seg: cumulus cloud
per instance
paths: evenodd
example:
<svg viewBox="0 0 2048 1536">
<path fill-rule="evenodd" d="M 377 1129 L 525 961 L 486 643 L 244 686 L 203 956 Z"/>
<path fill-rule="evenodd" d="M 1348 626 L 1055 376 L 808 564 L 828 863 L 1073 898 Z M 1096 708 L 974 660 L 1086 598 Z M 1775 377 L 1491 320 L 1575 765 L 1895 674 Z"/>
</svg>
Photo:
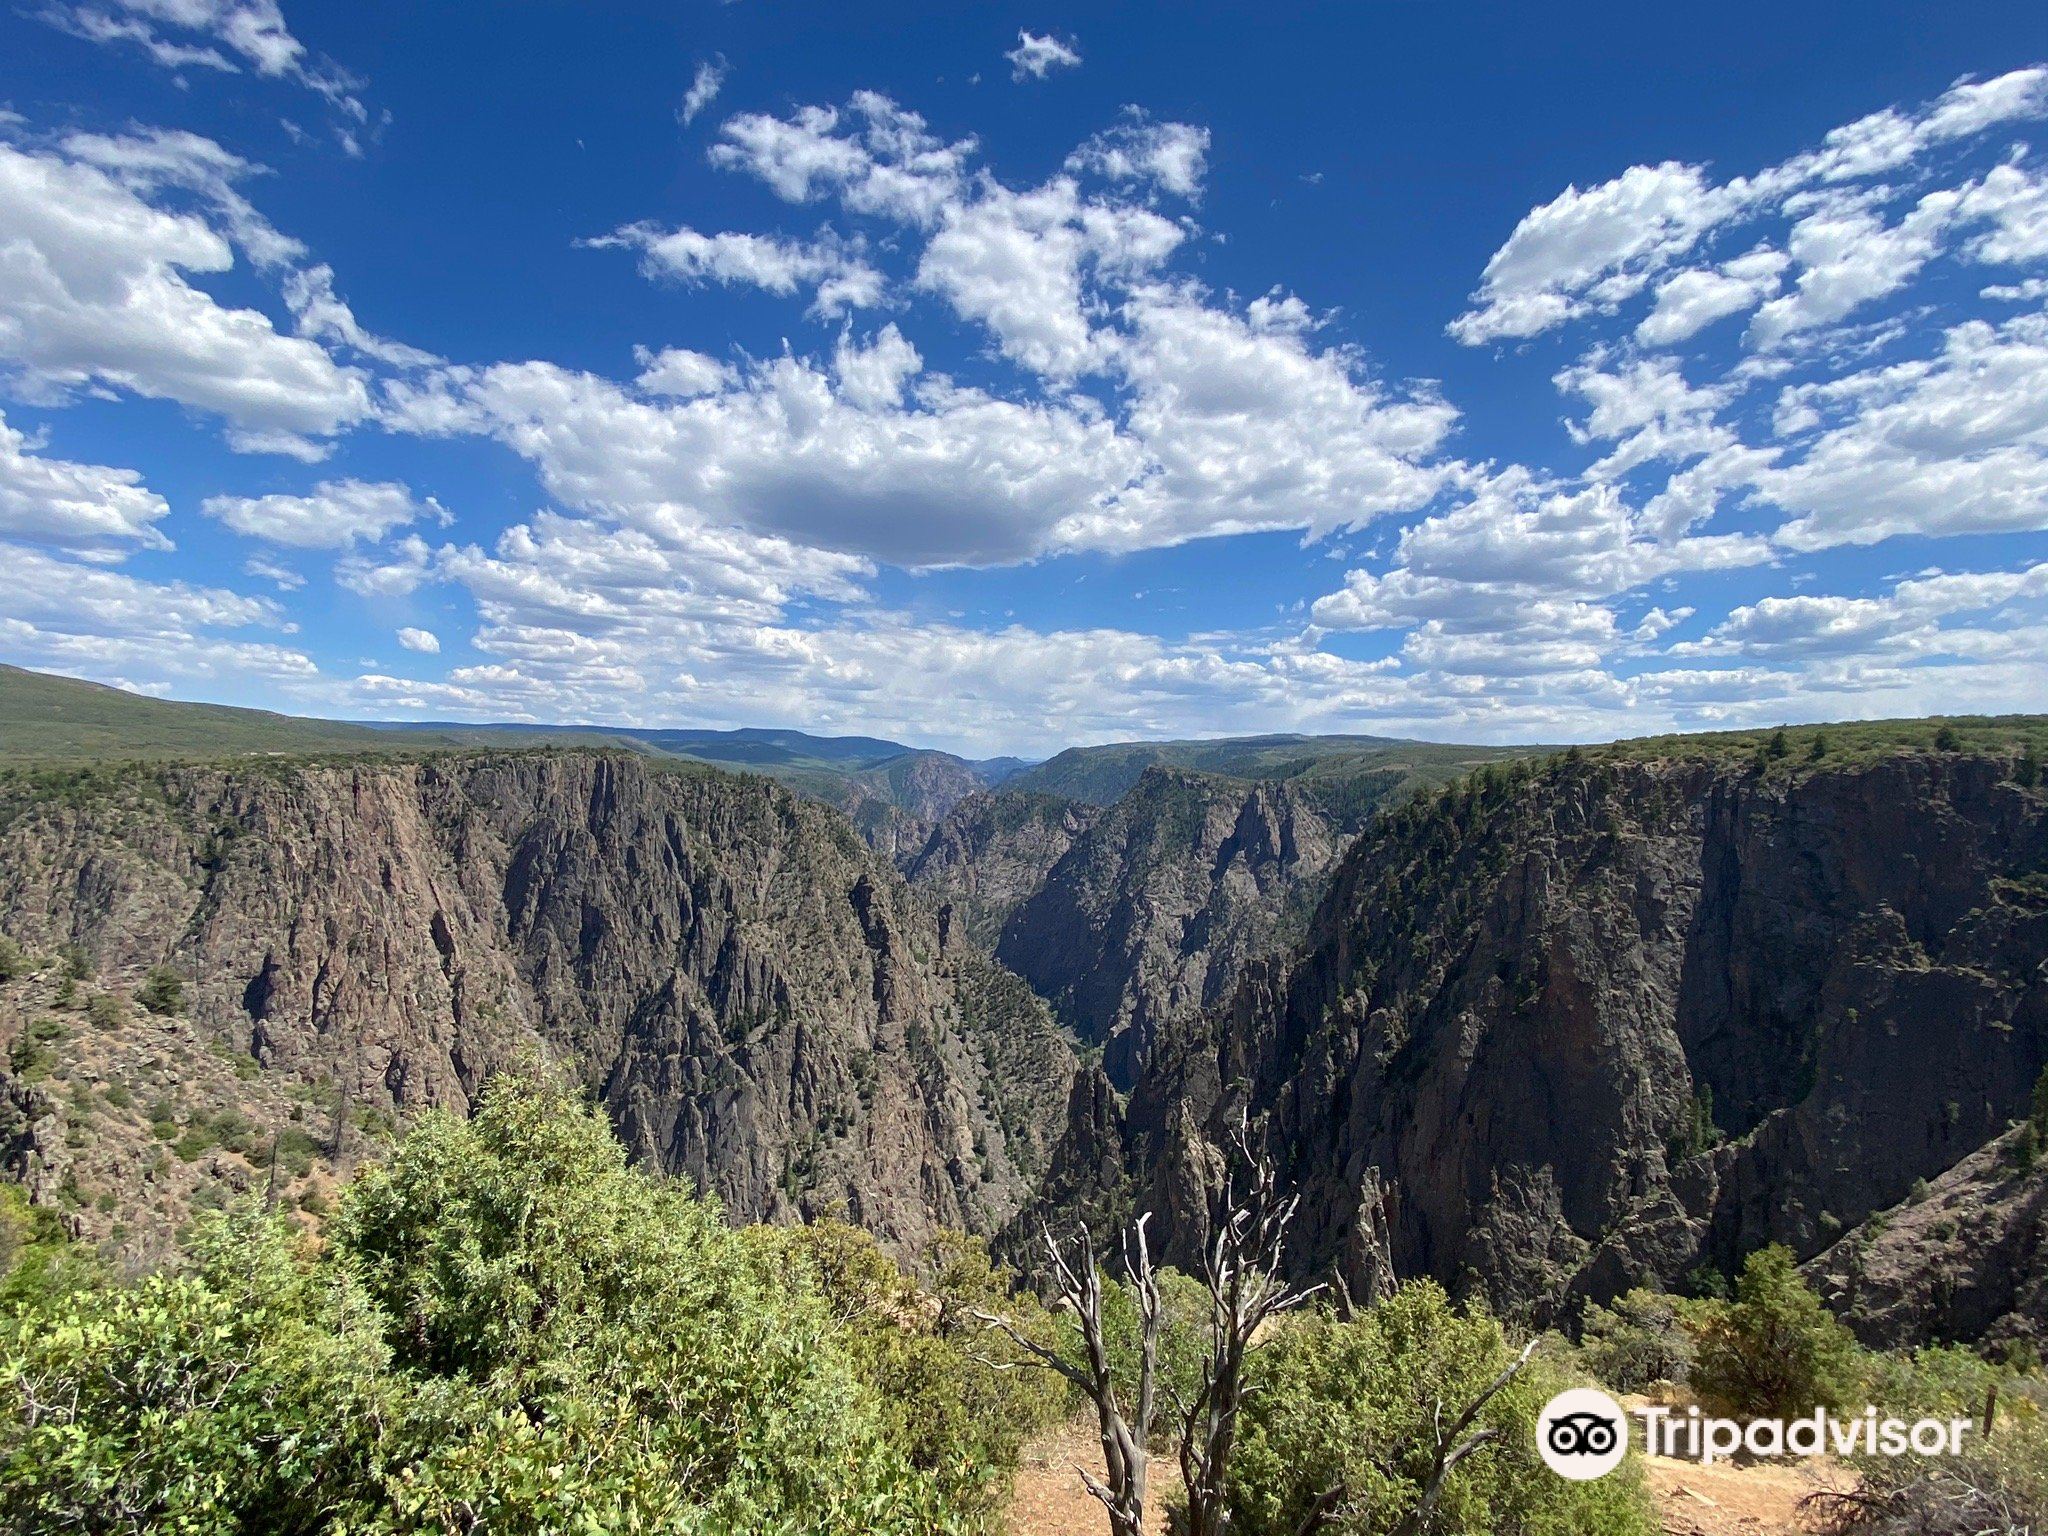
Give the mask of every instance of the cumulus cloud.
<svg viewBox="0 0 2048 1536">
<path fill-rule="evenodd" d="M 1778 402 L 1781 424 L 1815 431 L 1799 457 L 1756 474 L 1758 493 L 1793 515 L 1775 535 L 1789 549 L 1813 550 L 1841 544 L 1864 544 L 1906 533 L 1937 535 L 2019 531 L 2048 527 L 2048 318 L 2036 312 L 1995 325 L 1975 320 L 1949 329 L 1938 356 L 1863 370 L 1823 384 L 1793 387 Z"/>
<path fill-rule="evenodd" d="M 1678 655 L 1736 655 L 1770 661 L 1804 661 L 1819 658 L 1913 661 L 1928 657 L 1941 662 L 1961 655 L 1995 656 L 2012 642 L 2015 622 L 2038 629 L 2048 597 L 2048 562 L 2016 570 L 1979 573 L 1936 573 L 1901 582 L 1882 598 L 1823 595 L 1773 597 L 1735 608 L 1699 642 L 1673 648 Z M 1967 614 L 1974 622 L 1961 628 L 1945 626 L 1944 620 Z"/>
<path fill-rule="evenodd" d="M 452 519 L 432 496 L 419 501 L 405 485 L 391 482 L 372 483 L 350 479 L 320 483 L 306 495 L 274 494 L 258 497 L 218 495 L 205 499 L 202 511 L 237 532 L 278 545 L 303 549 L 346 549 L 360 542 L 375 543 L 396 529 L 422 519 L 444 524 Z"/>
<path fill-rule="evenodd" d="M 1717 183 L 1701 166 L 1672 161 L 1628 167 L 1619 177 L 1582 189 L 1574 185 L 1524 216 L 1487 264 L 1469 309 L 1452 322 L 1449 334 L 1469 345 L 1531 337 L 1584 315 L 1611 312 L 1690 255 L 1709 234 L 1768 212 L 1788 212 L 1798 219 L 1792 256 L 1803 265 L 1801 293 L 1780 299 L 1756 336 L 1767 344 L 1803 326 L 1822 323 L 1879 294 L 1886 274 L 1903 265 L 1908 274 L 1931 255 L 1941 226 L 1955 211 L 1942 193 L 1893 226 L 1879 218 L 1868 197 L 1891 192 L 1880 187 L 1855 195 L 1849 185 L 1897 170 L 1938 147 L 2048 113 L 2048 69 L 2031 67 L 1986 82 L 1964 81 L 1916 113 L 1888 109 L 1831 132 L 1822 146 L 1750 176 Z M 1699 278 L 1679 289 L 1651 327 L 1644 341 L 1678 341 L 1747 299 L 1733 287 Z"/>
<path fill-rule="evenodd" d="M 311 339 L 284 335 L 258 311 L 225 306 L 187 280 L 186 273 L 218 274 L 235 265 L 230 241 L 196 214 L 159 209 L 99 166 L 0 143 L 0 367 L 12 371 L 19 386 L 54 398 L 89 385 L 171 400 L 223 417 L 233 443 L 252 448 L 308 449 L 369 413 L 369 394 L 361 372 L 339 364 Z"/>
<path fill-rule="evenodd" d="M 396 633 L 400 646 L 410 651 L 428 654 L 439 654 L 442 644 L 436 635 L 425 629 L 413 627 L 401 627 Z"/>
<path fill-rule="evenodd" d="M 56 546 L 92 556 L 117 559 L 131 547 L 167 549 L 172 545 L 156 526 L 170 511 L 165 500 L 143 484 L 140 474 L 132 470 L 69 461 L 44 455 L 42 442 L 13 427 L 0 414 L 0 536 Z"/>
<path fill-rule="evenodd" d="M 1078 67 L 1082 63 L 1081 55 L 1075 47 L 1049 34 L 1033 34 L 1027 28 L 1019 31 L 1017 45 L 1003 56 L 1012 65 L 1012 80 L 1020 82 L 1028 78 L 1043 80 L 1053 69 Z"/>
<path fill-rule="evenodd" d="M 19 545 L 4 550 L 12 580 L 0 584 L 0 649 L 20 664 L 85 676 L 183 681 L 303 682 L 317 676 L 317 667 L 302 651 L 270 640 L 236 638 L 236 632 L 254 628 L 282 629 L 282 613 L 273 601 L 182 581 L 154 582 Z"/>
<path fill-rule="evenodd" d="M 924 118 L 876 92 L 856 92 L 845 112 L 826 106 L 805 106 L 786 120 L 759 113 L 738 115 L 725 122 L 709 155 L 714 165 L 756 176 L 787 202 L 801 203 L 836 194 L 851 212 L 894 218 L 913 225 L 929 225 L 959 192 L 967 164 L 979 147 L 973 138 L 947 142 L 932 134 Z"/>
<path fill-rule="evenodd" d="M 643 253 L 642 269 L 652 276 L 670 277 L 691 284 L 707 282 L 756 287 L 784 297 L 806 288 L 813 292 L 812 313 L 833 318 L 853 309 L 873 307 L 883 301 L 883 276 L 861 257 L 858 246 L 827 236 L 807 244 L 742 233 L 704 234 L 687 227 L 666 230 L 648 223 L 627 225 L 611 235 L 587 242 L 590 246 L 635 249 Z"/>
<path fill-rule="evenodd" d="M 1092 138 L 1071 154 L 1066 164 L 1070 170 L 1092 172 L 1116 181 L 1150 181 L 1164 191 L 1189 200 L 1201 196 L 1211 138 L 1209 129 L 1179 122 L 1154 122 L 1138 107 L 1126 107 L 1126 121 Z"/>
</svg>

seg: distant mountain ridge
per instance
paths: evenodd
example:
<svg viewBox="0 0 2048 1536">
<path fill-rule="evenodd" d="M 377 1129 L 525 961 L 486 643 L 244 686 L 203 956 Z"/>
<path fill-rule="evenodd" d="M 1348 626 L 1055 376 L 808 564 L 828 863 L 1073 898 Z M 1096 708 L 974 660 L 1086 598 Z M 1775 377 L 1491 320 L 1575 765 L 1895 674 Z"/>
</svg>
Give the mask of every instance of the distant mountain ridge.
<svg viewBox="0 0 2048 1536">
<path fill-rule="evenodd" d="M 1044 762 L 1015 773 L 1005 786 L 1018 791 L 1053 795 L 1099 805 L 1111 805 L 1128 793 L 1151 767 L 1172 768 L 1258 781 L 1354 777 L 1378 768 L 1420 782 L 1442 782 L 1488 761 L 1543 748 L 1500 748 L 1426 742 L 1368 735 L 1271 735 L 1111 743 L 1065 749 Z"/>
</svg>

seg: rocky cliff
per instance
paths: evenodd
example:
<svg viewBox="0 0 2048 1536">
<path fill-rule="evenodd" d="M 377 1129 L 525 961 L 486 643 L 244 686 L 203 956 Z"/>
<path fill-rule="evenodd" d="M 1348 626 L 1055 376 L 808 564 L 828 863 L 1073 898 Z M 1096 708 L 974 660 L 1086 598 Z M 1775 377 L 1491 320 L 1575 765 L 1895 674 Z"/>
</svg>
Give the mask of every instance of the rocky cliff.
<svg viewBox="0 0 2048 1536">
<path fill-rule="evenodd" d="M 1304 1201 L 1296 1263 L 1365 1285 L 1376 1253 L 1536 1321 L 1570 1320 L 1583 1300 L 1647 1280 L 1675 1286 L 1700 1264 L 1727 1269 L 1760 1243 L 1781 1241 L 1806 1259 L 1976 1153 L 2023 1113 L 2048 1051 L 2048 801 L 2010 749 L 1886 750 L 1847 760 L 1618 752 L 1500 768 L 1379 818 L 1341 862 L 1298 950 L 1251 966 L 1225 1002 L 1164 1031 L 1125 1106 L 1078 1093 L 1050 1186 L 1088 1209 L 1150 1204 L 1170 1251 L 1186 1255 L 1199 1233 L 1202 1186 L 1225 1124 L 1248 1111 Z M 1100 1173 L 1103 1146 L 1125 1146 L 1120 1191 Z"/>
<path fill-rule="evenodd" d="M 1228 992 L 1247 962 L 1293 935 L 1306 915 L 1308 896 L 1350 839 L 1307 791 L 1289 782 L 1258 783 L 1152 766 L 1115 805 L 1089 815 L 1039 882 L 1002 917 L 993 950 L 997 958 L 1032 984 L 1079 1039 L 1102 1046 L 1109 1076 L 1128 1089 L 1157 1032 L 1170 1019 L 1213 1003 Z"/>
<path fill-rule="evenodd" d="M 606 1105 L 635 1156 L 717 1192 L 740 1219 L 840 1211 L 908 1250 L 941 1225 L 990 1229 L 1021 1202 L 1057 1129 L 1072 1057 L 1043 1005 L 976 953 L 942 953 L 933 915 L 834 813 L 763 781 L 600 753 L 546 753 L 11 775 L 0 781 L 0 930 L 33 958 L 0 988 L 0 1044 L 8 1049 L 0 1150 L 35 1193 L 65 1205 L 77 1229 L 142 1248 L 226 1187 L 273 1179 L 270 1149 L 281 1126 L 297 1161 L 289 1194 L 318 1197 L 326 1157 L 346 1159 L 423 1105 L 466 1106 L 490 1070 L 534 1048 L 560 1058 Z"/>
</svg>

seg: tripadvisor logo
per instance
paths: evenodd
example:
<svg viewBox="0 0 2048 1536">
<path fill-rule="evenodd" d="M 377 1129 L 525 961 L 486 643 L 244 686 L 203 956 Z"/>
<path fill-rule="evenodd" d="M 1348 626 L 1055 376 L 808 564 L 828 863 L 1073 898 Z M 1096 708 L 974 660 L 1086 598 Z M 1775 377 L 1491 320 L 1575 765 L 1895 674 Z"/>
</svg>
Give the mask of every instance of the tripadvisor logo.
<svg viewBox="0 0 2048 1536">
<path fill-rule="evenodd" d="M 1633 1410 L 1641 1422 L 1641 1444 L 1648 1453 L 1710 1465 L 1744 1451 L 1752 1456 L 1877 1455 L 1954 1455 L 1961 1451 L 1963 1437 L 1974 1425 L 1970 1418 L 1901 1420 L 1869 1407 L 1863 1414 L 1840 1419 L 1822 1410 L 1791 1420 L 1760 1418 L 1745 1422 L 1704 1416 L 1694 1407 L 1681 1414 L 1661 1405 L 1644 1405 Z M 1555 1395 L 1539 1414 L 1535 1431 L 1540 1458 L 1557 1474 L 1577 1482 L 1604 1477 L 1621 1462 L 1629 1445 L 1627 1415 L 1615 1400 L 1595 1388 L 1574 1388 Z"/>
<path fill-rule="evenodd" d="M 1556 1394 L 1542 1410 L 1537 1421 L 1537 1451 L 1546 1465 L 1561 1476 L 1574 1481 L 1589 1481 L 1603 1476 L 1620 1464 L 1628 1448 L 1628 1428 L 1623 1410 L 1609 1395 L 1594 1388 L 1574 1388 Z"/>
</svg>

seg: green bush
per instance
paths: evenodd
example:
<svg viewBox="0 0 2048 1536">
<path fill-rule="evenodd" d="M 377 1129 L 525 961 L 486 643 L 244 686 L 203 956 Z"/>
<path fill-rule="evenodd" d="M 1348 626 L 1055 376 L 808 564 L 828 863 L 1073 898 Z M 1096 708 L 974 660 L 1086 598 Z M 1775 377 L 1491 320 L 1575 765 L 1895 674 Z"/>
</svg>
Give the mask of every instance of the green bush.
<svg viewBox="0 0 2048 1536">
<path fill-rule="evenodd" d="M 1856 1500 L 1836 1503 L 1832 1530 L 1864 1536 L 1974 1536 L 2037 1529 L 2048 1505 L 2048 1386 L 2040 1378 L 1993 1366 L 1963 1348 L 1934 1347 L 1907 1354 L 1874 1356 L 1867 1396 L 1887 1414 L 1902 1418 L 1968 1418 L 1979 1425 L 1963 1435 L 1960 1454 L 1851 1457 L 1860 1484 Z M 1987 1392 L 1995 1386 L 2001 1406 L 1993 1435 L 1987 1440 L 1980 1430 Z"/>
<path fill-rule="evenodd" d="M 28 973 L 30 966 L 25 954 L 16 941 L 0 933 L 0 982 L 12 981 Z"/>
<path fill-rule="evenodd" d="M 296 1126 L 288 1126 L 276 1134 L 272 1155 L 274 1162 L 288 1175 L 295 1178 L 304 1177 L 310 1172 L 320 1144 L 308 1133 Z"/>
<path fill-rule="evenodd" d="M 1017 1291 L 1008 1272 L 993 1265 L 982 1240 L 951 1233 L 940 1238 L 926 1257 L 934 1276 L 927 1290 L 910 1279 L 865 1230 L 838 1221 L 785 1229 L 752 1229 L 756 1239 L 782 1248 L 819 1288 L 832 1315 L 842 1323 L 856 1373 L 876 1393 L 891 1439 L 905 1449 L 913 1466 L 935 1478 L 949 1501 L 979 1522 L 997 1528 L 1025 1438 L 1062 1418 L 1070 1406 L 1063 1381 L 1040 1368 L 998 1369 L 995 1363 L 1022 1366 L 1025 1353 L 978 1321 L 976 1312 L 1005 1315 L 1028 1336 L 1050 1345 L 1057 1335 L 1051 1318 L 1028 1292 Z"/>
<path fill-rule="evenodd" d="M 160 965 L 152 969 L 136 993 L 136 1001 L 150 1013 L 161 1016 L 176 1015 L 184 1007 L 184 984 L 182 978 L 167 966 Z"/>
<path fill-rule="evenodd" d="M 1294 1536 L 1314 1500 L 1333 1486 L 1343 1491 L 1328 1530 L 1348 1536 L 1386 1536 L 1416 1509 L 1428 1473 L 1439 1406 L 1446 1420 L 1478 1395 L 1513 1357 L 1497 1322 L 1486 1314 L 1461 1314 L 1435 1283 L 1406 1284 L 1386 1302 L 1344 1323 L 1323 1312 L 1294 1318 L 1253 1354 L 1252 1384 L 1227 1491 L 1234 1530 L 1242 1536 Z M 1539 1409 L 1566 1381 L 1534 1361 L 1483 1410 L 1475 1426 L 1499 1436 L 1449 1473 L 1432 1531 L 1514 1533 L 1520 1536 L 1652 1536 L 1657 1527 L 1634 1459 L 1607 1478 L 1582 1484 L 1559 1478 L 1538 1459 L 1533 1428 Z"/>
<path fill-rule="evenodd" d="M 1732 1301 L 1706 1300 L 1688 1304 L 1687 1322 L 1694 1339 L 1695 1356 L 1689 1379 L 1695 1392 L 1707 1406 L 1736 1417 L 1794 1417 L 1818 1407 L 1837 1407 L 1852 1398 L 1863 1362 L 1853 1338 L 1800 1277 L 1791 1251 L 1778 1244 L 1753 1252 L 1745 1262 Z"/>
<path fill-rule="evenodd" d="M 126 1012 L 118 998 L 109 992 L 94 995 L 88 1004 L 87 1013 L 88 1021 L 97 1028 L 107 1030 L 117 1029 L 125 1022 Z"/>
<path fill-rule="evenodd" d="M 1639 1287 L 1615 1299 L 1611 1307 L 1589 1304 L 1584 1318 L 1580 1356 L 1583 1367 L 1601 1383 L 1616 1391 L 1638 1392 L 1660 1381 L 1683 1382 L 1691 1369 L 1693 1354 L 1692 1340 L 1683 1323 L 1680 1299 L 1647 1287 Z"/>
<path fill-rule="evenodd" d="M 630 1170 L 607 1125 L 569 1091 L 541 1079 L 495 1085 L 473 1122 L 429 1113 L 388 1165 L 358 1178 L 316 1250 L 281 1217 L 246 1207 L 202 1220 L 183 1267 L 128 1285 L 75 1292 L 0 1324 L 0 1530 L 319 1533 L 479 1529 L 510 1536 L 614 1530 L 902 1536 L 960 1528 L 964 1515 L 890 1434 L 884 1403 L 861 1376 L 848 1332 L 779 1236 L 728 1229 L 714 1204 Z"/>
</svg>

